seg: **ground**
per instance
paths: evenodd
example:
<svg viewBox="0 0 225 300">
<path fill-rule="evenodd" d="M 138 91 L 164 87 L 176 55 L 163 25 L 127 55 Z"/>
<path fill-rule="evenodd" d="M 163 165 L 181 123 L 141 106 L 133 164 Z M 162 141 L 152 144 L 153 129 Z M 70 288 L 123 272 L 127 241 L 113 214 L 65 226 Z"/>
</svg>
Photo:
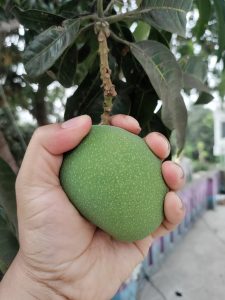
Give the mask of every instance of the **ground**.
<svg viewBox="0 0 225 300">
<path fill-rule="evenodd" d="M 160 269 L 156 274 L 152 276 L 150 282 L 146 282 L 141 294 L 140 300 L 175 300 L 179 299 L 186 300 L 218 300 L 225 299 L 225 206 L 218 205 L 214 211 L 208 211 L 194 224 L 192 228 L 178 244 L 165 260 Z"/>
</svg>

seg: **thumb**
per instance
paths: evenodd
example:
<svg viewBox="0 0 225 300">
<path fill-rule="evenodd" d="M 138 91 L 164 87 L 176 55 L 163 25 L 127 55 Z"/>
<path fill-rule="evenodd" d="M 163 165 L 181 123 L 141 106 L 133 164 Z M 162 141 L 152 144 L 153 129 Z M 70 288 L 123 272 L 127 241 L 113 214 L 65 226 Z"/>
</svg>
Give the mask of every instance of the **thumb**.
<svg viewBox="0 0 225 300">
<path fill-rule="evenodd" d="M 76 147 L 91 129 L 91 119 L 87 116 L 81 116 L 62 124 L 57 124 L 40 127 L 34 134 L 29 144 L 20 170 L 17 179 L 16 185 L 17 203 L 20 243 L 30 253 L 44 253 L 43 248 L 51 250 L 49 239 L 53 240 L 59 240 L 58 247 L 67 247 L 73 249 L 73 247 L 68 247 L 69 244 L 61 245 L 61 241 L 60 237 L 66 236 L 71 243 L 74 241 L 73 236 L 79 246 L 76 249 L 77 253 L 81 253 L 92 237 L 94 229 L 74 208 L 61 188 L 58 176 L 64 153 Z M 34 229 L 36 233 L 35 239 L 33 236 Z"/>
<path fill-rule="evenodd" d="M 53 186 L 59 185 L 59 181 L 58 176 L 63 156 L 62 154 L 72 149 L 78 145 L 91 129 L 91 120 L 89 116 L 86 115 L 74 118 L 64 123 L 44 126 L 37 129 L 34 134 L 29 144 L 21 167 L 17 178 L 16 189 L 26 188 L 26 190 L 32 188 L 49 188 Z"/>
</svg>

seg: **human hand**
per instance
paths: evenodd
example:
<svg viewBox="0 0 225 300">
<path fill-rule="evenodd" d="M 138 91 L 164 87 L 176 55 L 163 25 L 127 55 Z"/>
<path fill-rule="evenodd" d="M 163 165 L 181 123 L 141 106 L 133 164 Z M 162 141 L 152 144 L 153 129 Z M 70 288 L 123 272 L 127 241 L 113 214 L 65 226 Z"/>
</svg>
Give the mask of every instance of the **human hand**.
<svg viewBox="0 0 225 300">
<path fill-rule="evenodd" d="M 40 128 L 36 131 L 29 145 L 21 168 L 18 177 L 16 187 L 19 231 L 20 249 L 18 254 L 4 278 L 0 286 L 0 299 L 23 300 L 29 299 L 56 300 L 66 299 L 75 300 L 108 300 L 116 293 L 122 282 L 127 279 L 136 265 L 141 262 L 146 255 L 154 239 L 171 231 L 182 221 L 184 214 L 182 203 L 174 191 L 180 188 L 184 182 L 183 170 L 173 162 L 167 161 L 162 164 L 162 172 L 168 187 L 172 190 L 166 195 L 164 207 L 165 219 L 162 224 L 153 234 L 142 240 L 132 243 L 126 243 L 115 240 L 83 218 L 70 202 L 61 187 L 58 176 L 63 157 L 63 153 L 72 149 L 87 135 L 91 127 L 91 120 L 87 115 L 72 119 L 69 123 L 50 125 Z M 168 141 L 161 134 L 151 133 L 145 139 L 152 151 L 162 160 L 168 156 L 170 150 Z M 123 128 L 136 134 L 140 131 L 137 121 L 130 117 L 118 115 L 111 118 L 111 124 Z"/>
</svg>

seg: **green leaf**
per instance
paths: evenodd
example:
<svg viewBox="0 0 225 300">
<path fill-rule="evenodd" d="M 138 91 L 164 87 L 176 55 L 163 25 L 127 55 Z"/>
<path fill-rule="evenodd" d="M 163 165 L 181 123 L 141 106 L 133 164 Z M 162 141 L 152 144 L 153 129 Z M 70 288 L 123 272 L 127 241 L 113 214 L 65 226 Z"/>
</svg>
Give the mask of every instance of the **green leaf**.
<svg viewBox="0 0 225 300">
<path fill-rule="evenodd" d="M 91 9 L 93 5 L 92 2 L 88 1 L 70 0 L 72 1 L 62 1 L 59 7 L 58 12 L 61 15 L 66 17 L 67 18 L 73 18 L 79 16 L 79 17 L 84 16 L 90 14 L 92 9 Z"/>
<path fill-rule="evenodd" d="M 149 79 L 146 74 L 142 67 L 136 59 L 131 53 L 132 52 L 128 52 L 127 54 L 121 57 L 120 55 L 120 58 L 122 70 L 127 82 L 135 88 L 135 87 L 140 85 L 145 86 L 142 88 L 146 88 L 148 84 L 152 84 L 149 81 Z M 143 82 L 144 80 L 144 84 Z"/>
<path fill-rule="evenodd" d="M 73 95 L 67 100 L 65 114 L 64 119 L 67 120 L 73 117 L 78 116 L 83 114 L 87 114 L 91 116 L 93 123 L 97 124 L 100 122 L 101 116 L 103 112 L 103 92 L 101 87 L 101 83 L 100 76 L 99 72 L 93 72 L 88 74 L 79 86 Z"/>
<path fill-rule="evenodd" d="M 222 58 L 223 54 L 225 50 L 225 4 L 224 0 L 213 0 L 217 16 L 218 31 L 219 47 L 218 55 L 218 59 Z"/>
<path fill-rule="evenodd" d="M 10 230 L 10 228 L 8 222 L 7 217 L 2 207 L 0 207 L 0 269 L 3 274 L 6 272 L 16 255 L 19 249 L 19 245 L 17 240 Z"/>
<path fill-rule="evenodd" d="M 154 90 L 150 89 L 151 90 L 144 90 L 140 88 L 136 88 L 134 96 L 137 100 L 136 102 L 138 105 L 138 107 L 135 118 L 137 119 L 142 129 L 143 128 L 144 128 L 149 121 L 151 121 L 155 110 L 158 103 L 158 97 Z"/>
<path fill-rule="evenodd" d="M 168 128 L 172 130 L 175 129 L 176 134 L 176 138 L 178 151 L 177 150 L 178 154 L 179 155 L 183 148 L 185 143 L 186 132 L 187 126 L 187 122 L 188 116 L 186 107 L 183 99 L 181 95 L 180 95 L 173 99 L 170 99 L 170 102 L 167 101 L 167 102 L 163 104 L 162 109 L 162 118 L 163 122 Z"/>
<path fill-rule="evenodd" d="M 16 232 L 17 228 L 17 212 L 16 205 L 15 186 L 16 176 L 9 166 L 5 161 L 0 158 L 0 204 L 4 209 L 4 210 L 13 226 L 14 233 Z"/>
<path fill-rule="evenodd" d="M 201 93 L 198 99 L 195 103 L 195 105 L 204 105 L 210 103 L 214 98 L 212 95 L 206 92 L 202 92 L 204 93 Z"/>
<path fill-rule="evenodd" d="M 136 3 L 138 7 L 141 5 L 142 0 L 136 0 Z"/>
<path fill-rule="evenodd" d="M 144 22 L 140 21 L 139 21 L 135 30 L 133 33 L 134 36 L 137 43 L 138 42 L 143 40 L 147 40 L 150 32 L 150 26 Z"/>
<path fill-rule="evenodd" d="M 175 98 L 179 95 L 182 88 L 182 73 L 180 68 L 174 56 L 167 47 L 155 41 L 144 41 L 137 43 L 131 43 L 130 47 L 131 51 L 136 58 L 144 69 L 149 78 L 160 99 L 166 102 L 171 99 Z"/>
<path fill-rule="evenodd" d="M 193 57 L 192 56 L 184 67 L 185 71 L 183 74 L 183 80 L 184 86 L 182 86 L 186 89 L 191 89 L 195 88 L 196 89 L 200 92 L 202 92 L 199 97 L 199 98 L 196 103 L 197 104 L 206 104 L 210 102 L 213 98 L 210 88 L 205 84 L 205 82 L 207 78 L 208 67 L 206 62 L 201 58 L 203 57 L 197 57 Z"/>
<path fill-rule="evenodd" d="M 172 131 L 168 129 L 162 121 L 161 116 L 161 108 L 160 111 L 155 114 L 155 113 L 153 114 L 151 119 L 148 123 L 143 129 L 142 127 L 141 137 L 145 137 L 148 133 L 153 132 L 159 132 L 163 134 L 169 140 L 170 140 L 171 132 Z"/>
<path fill-rule="evenodd" d="M 120 80 L 115 82 L 114 82 L 116 87 L 117 95 L 113 102 L 112 112 L 111 113 L 112 115 L 121 114 L 129 115 L 131 110 L 131 99 L 130 95 L 133 91 L 133 86 L 130 85 Z"/>
<path fill-rule="evenodd" d="M 38 10 L 28 10 L 24 11 L 18 7 L 14 7 L 12 11 L 12 12 L 22 25 L 26 28 L 34 30 L 38 32 L 48 29 L 50 26 L 55 25 L 61 25 L 65 18 L 61 17 L 62 16 L 55 15 L 44 11 Z"/>
<path fill-rule="evenodd" d="M 163 101 L 162 118 L 165 125 L 171 130 L 176 129 L 177 143 L 179 150 L 181 150 L 184 144 L 187 121 L 187 111 L 183 99 L 180 94 L 183 85 L 182 72 L 174 56 L 167 47 L 155 41 L 145 41 L 137 43 L 131 43 L 130 47 L 133 54 L 143 67 L 160 99 Z"/>
<path fill-rule="evenodd" d="M 206 81 L 208 73 L 208 64 L 204 59 L 203 57 L 199 56 L 191 56 L 190 58 L 183 68 L 184 72 L 187 73 L 191 74 L 204 83 Z"/>
<path fill-rule="evenodd" d="M 91 53 L 90 41 L 87 42 L 79 49 L 78 54 L 78 63 L 82 63 Z"/>
<path fill-rule="evenodd" d="M 62 26 L 53 26 L 36 37 L 30 44 L 27 48 L 24 54 L 24 58 L 25 68 L 27 72 L 30 77 L 36 77 L 42 74 L 50 68 L 55 62 L 63 53 L 75 40 L 78 34 L 80 26 L 79 20 L 67 20 L 63 22 Z"/>
<path fill-rule="evenodd" d="M 183 73 L 183 78 L 184 88 L 187 89 L 192 89 L 194 88 L 201 92 L 209 93 L 210 95 L 211 91 L 203 82 L 193 75 L 187 73 Z"/>
<path fill-rule="evenodd" d="M 192 0 L 187 0 L 183 1 L 177 0 L 157 0 L 159 1 L 151 0 L 143 0 L 141 6 L 140 10 L 141 18 L 149 24 L 153 26 L 173 33 L 177 33 L 182 36 L 185 36 L 186 26 L 186 15 L 188 11 L 190 11 L 192 4 Z"/>
<path fill-rule="evenodd" d="M 210 0 L 197 0 L 196 2 L 199 12 L 199 18 L 196 25 L 194 29 L 194 33 L 199 41 L 204 34 L 211 16 L 212 6 Z"/>
<path fill-rule="evenodd" d="M 77 66 L 77 47 L 75 43 L 73 46 L 67 49 L 61 59 L 57 76 L 58 81 L 65 87 L 68 88 L 74 85 L 74 80 L 76 72 Z"/>
<path fill-rule="evenodd" d="M 157 30 L 156 28 L 152 27 L 150 31 L 150 33 L 148 39 L 150 40 L 154 40 L 159 42 L 163 44 L 169 48 L 170 48 L 170 44 L 172 36 L 172 34 L 168 32 L 164 31 L 160 30 L 162 31 Z"/>
</svg>

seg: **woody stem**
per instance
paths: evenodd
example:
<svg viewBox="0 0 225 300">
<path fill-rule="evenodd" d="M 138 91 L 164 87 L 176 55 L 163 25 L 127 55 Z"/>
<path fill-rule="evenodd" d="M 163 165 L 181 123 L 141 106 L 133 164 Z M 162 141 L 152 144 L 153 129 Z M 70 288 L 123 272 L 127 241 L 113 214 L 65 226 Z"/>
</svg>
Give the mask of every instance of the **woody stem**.
<svg viewBox="0 0 225 300">
<path fill-rule="evenodd" d="M 109 50 L 107 40 L 110 34 L 110 31 L 107 23 L 98 23 L 96 26 L 96 30 L 98 33 L 99 50 L 100 62 L 100 71 L 104 96 L 104 111 L 102 115 L 101 125 L 102 124 L 107 125 L 109 124 L 109 120 L 112 107 L 112 102 L 113 98 L 117 95 L 115 88 L 111 80 L 111 71 L 109 65 Z"/>
</svg>

